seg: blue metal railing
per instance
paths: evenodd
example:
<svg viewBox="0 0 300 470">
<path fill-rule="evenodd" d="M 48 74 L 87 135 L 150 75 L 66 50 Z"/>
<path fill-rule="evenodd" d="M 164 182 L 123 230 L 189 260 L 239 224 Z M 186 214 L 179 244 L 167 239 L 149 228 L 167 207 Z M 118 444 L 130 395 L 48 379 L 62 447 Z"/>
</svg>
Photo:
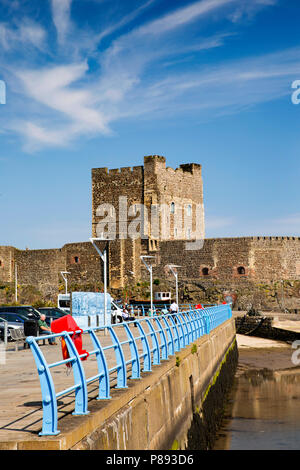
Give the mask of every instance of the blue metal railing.
<svg viewBox="0 0 300 470">
<path fill-rule="evenodd" d="M 98 382 L 98 400 L 106 400 L 111 398 L 110 393 L 112 376 L 116 374 L 116 388 L 122 389 L 127 387 L 128 375 L 131 371 L 130 379 L 140 379 L 142 372 L 151 372 L 153 365 L 157 365 L 202 336 L 209 333 L 232 316 L 231 304 L 224 304 L 199 310 L 193 309 L 182 311 L 175 315 L 168 314 L 149 317 L 143 317 L 137 320 L 105 327 L 112 343 L 103 347 L 97 333 L 104 327 L 91 327 L 84 330 L 77 330 L 84 335 L 89 335 L 93 349 L 80 356 L 70 336 L 75 332 L 65 332 L 39 337 L 30 337 L 26 340 L 29 344 L 36 363 L 41 387 L 43 410 L 43 420 L 41 436 L 60 434 L 57 428 L 58 422 L 57 399 L 72 392 L 75 392 L 75 404 L 74 415 L 88 415 L 88 392 L 87 385 L 94 382 Z M 65 340 L 69 357 L 60 361 L 48 364 L 39 346 L 39 341 L 57 337 Z M 56 393 L 52 376 L 50 370 L 54 368 L 71 362 L 74 380 L 74 385 Z M 82 360 L 96 356 L 97 373 L 90 377 L 86 378 Z M 126 340 L 120 341 L 116 331 L 126 331 Z M 111 366 L 110 362 L 107 357 L 109 350 L 113 352 L 115 365 Z M 124 350 L 129 347 L 130 358 L 126 360 Z M 133 334 L 133 325 L 137 328 Z"/>
</svg>

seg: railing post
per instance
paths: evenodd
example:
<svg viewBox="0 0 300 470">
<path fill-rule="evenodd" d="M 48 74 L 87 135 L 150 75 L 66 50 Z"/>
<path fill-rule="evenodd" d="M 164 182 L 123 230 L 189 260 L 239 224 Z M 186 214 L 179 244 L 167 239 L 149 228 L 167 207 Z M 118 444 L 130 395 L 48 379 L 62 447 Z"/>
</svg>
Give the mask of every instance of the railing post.
<svg viewBox="0 0 300 470">
<path fill-rule="evenodd" d="M 208 313 L 210 317 L 210 323 L 211 321 L 210 326 L 211 330 L 213 330 L 215 327 L 215 316 L 214 311 L 215 313 L 215 307 L 211 307 L 213 308 L 210 308 Z"/>
<path fill-rule="evenodd" d="M 174 343 L 174 339 L 172 334 L 170 326 L 166 318 L 162 316 L 162 320 L 166 327 L 167 334 L 168 340 L 168 355 L 174 355 L 175 349 Z"/>
<path fill-rule="evenodd" d="M 209 334 L 210 332 L 210 323 L 208 315 L 205 310 L 206 309 L 201 309 L 201 313 L 203 320 L 204 318 L 205 326 L 205 334 Z"/>
<path fill-rule="evenodd" d="M 187 315 L 190 321 L 190 325 L 192 332 L 192 340 L 194 341 L 197 337 L 197 330 L 193 313 L 192 309 L 187 312 Z"/>
<path fill-rule="evenodd" d="M 98 367 L 99 379 L 99 394 L 97 398 L 98 400 L 103 399 L 111 399 L 110 392 L 110 388 L 109 373 L 105 356 L 100 343 L 93 329 L 90 329 L 89 332 L 94 346 L 96 350 L 96 358 Z"/>
<path fill-rule="evenodd" d="M 197 333 L 196 328 L 195 321 L 192 310 L 188 310 L 190 311 L 186 312 L 186 315 L 188 318 L 189 323 L 191 331 L 191 341 L 194 341 L 197 337 Z"/>
<path fill-rule="evenodd" d="M 160 320 L 157 318 L 159 317 L 154 317 L 154 319 L 158 326 L 158 331 L 160 335 L 161 343 L 161 356 L 162 360 L 164 360 L 168 359 L 168 350 L 167 339 L 165 333 L 163 329 Z"/>
<path fill-rule="evenodd" d="M 152 342 L 153 346 L 153 365 L 157 365 L 160 364 L 160 351 L 159 342 L 154 328 L 150 319 L 146 318 L 145 320 L 147 324 L 149 329 Z"/>
<path fill-rule="evenodd" d="M 131 378 L 134 379 L 139 379 L 140 377 L 140 363 L 139 358 L 138 351 L 135 339 L 128 325 L 124 321 L 123 325 L 127 334 L 128 340 L 129 338 L 129 343 L 131 355 L 132 370 L 132 374 Z"/>
<path fill-rule="evenodd" d="M 142 326 L 140 321 L 137 321 L 137 324 L 141 338 L 143 348 L 144 358 L 144 362 L 143 371 L 148 372 L 152 371 L 151 366 L 151 355 L 149 343 L 144 330 Z"/>
<path fill-rule="evenodd" d="M 188 343 L 188 332 L 187 327 L 185 321 L 180 313 L 177 313 L 175 317 L 179 324 L 181 332 L 180 340 L 180 344 L 181 348 L 184 348 Z"/>
<path fill-rule="evenodd" d="M 190 311 L 190 315 L 192 316 L 194 327 L 195 339 L 198 339 L 200 336 L 200 328 L 197 315 L 196 315 L 194 310 L 193 309 Z"/>
<path fill-rule="evenodd" d="M 187 332 L 187 344 L 190 344 L 192 341 L 192 332 L 190 322 L 190 320 L 187 320 L 186 316 L 186 312 L 179 314 L 182 316 L 184 324 L 185 324 Z"/>
<path fill-rule="evenodd" d="M 72 361 L 72 365 L 74 380 L 75 385 L 77 385 L 75 393 L 75 411 L 71 414 L 76 415 L 85 415 L 89 413 L 88 408 L 88 397 L 86 380 L 84 370 L 77 350 L 73 342 L 68 333 L 64 331 L 62 334 L 64 338 L 70 357 L 74 356 Z"/>
<path fill-rule="evenodd" d="M 50 372 L 45 359 L 39 347 L 34 338 L 35 337 L 29 336 L 26 340 L 30 347 L 37 367 L 41 387 L 43 410 L 43 418 L 42 431 L 38 434 L 41 436 L 52 435 L 56 435 L 60 433 L 57 428 L 57 421 L 58 417 L 57 412 L 57 403 L 54 385 Z"/>
<path fill-rule="evenodd" d="M 175 352 L 180 351 L 181 347 L 180 344 L 181 344 L 180 340 L 180 336 L 179 331 L 177 327 L 176 323 L 172 315 L 168 315 L 168 319 L 171 321 L 173 330 L 175 331 L 176 335 L 174 339 L 174 346 Z"/>
<path fill-rule="evenodd" d="M 117 387 L 115 388 L 127 388 L 127 383 L 126 364 L 122 348 L 119 340 L 116 334 L 111 326 L 106 326 L 109 331 L 112 339 L 117 362 Z"/>
<path fill-rule="evenodd" d="M 200 337 L 205 333 L 204 326 L 204 321 L 200 314 L 199 315 L 199 310 L 195 309 L 194 308 L 194 313 L 197 320 L 199 331 L 199 337 Z"/>
<path fill-rule="evenodd" d="M 212 331 L 217 325 L 216 320 L 216 307 L 212 307 L 210 310 L 211 320 L 211 327 Z M 220 310 L 223 308 L 221 307 L 218 309 Z"/>
<path fill-rule="evenodd" d="M 196 309 L 195 311 L 197 316 L 200 327 L 200 336 L 206 334 L 206 322 L 205 318 L 202 314 L 202 309 Z"/>
</svg>

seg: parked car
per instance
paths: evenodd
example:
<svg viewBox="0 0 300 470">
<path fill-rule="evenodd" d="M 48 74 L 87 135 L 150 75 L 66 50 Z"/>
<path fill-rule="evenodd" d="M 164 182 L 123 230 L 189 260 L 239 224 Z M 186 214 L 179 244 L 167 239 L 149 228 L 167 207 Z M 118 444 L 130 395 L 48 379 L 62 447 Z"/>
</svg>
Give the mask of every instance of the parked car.
<svg viewBox="0 0 300 470">
<path fill-rule="evenodd" d="M 46 316 L 46 323 L 50 325 L 51 321 L 52 320 L 50 319 L 55 320 L 62 317 L 67 315 L 68 314 L 67 312 L 56 307 L 41 307 L 43 308 L 38 308 L 39 313 L 41 314 L 45 314 Z"/>
<path fill-rule="evenodd" d="M 7 315 L 5 312 L 1 313 L 0 322 L 0 340 L 4 340 L 5 321 L 7 324 L 7 339 L 10 341 L 11 337 L 9 329 L 12 328 L 14 329 L 23 328 L 24 322 L 27 318 L 25 317 L 20 316 L 13 313 L 7 313 Z"/>
<path fill-rule="evenodd" d="M 18 315 L 25 316 L 27 320 L 28 319 L 32 319 L 39 320 L 40 316 L 40 313 L 36 309 L 31 306 L 1 306 L 0 309 L 0 317 L 2 313 L 14 313 Z"/>
</svg>

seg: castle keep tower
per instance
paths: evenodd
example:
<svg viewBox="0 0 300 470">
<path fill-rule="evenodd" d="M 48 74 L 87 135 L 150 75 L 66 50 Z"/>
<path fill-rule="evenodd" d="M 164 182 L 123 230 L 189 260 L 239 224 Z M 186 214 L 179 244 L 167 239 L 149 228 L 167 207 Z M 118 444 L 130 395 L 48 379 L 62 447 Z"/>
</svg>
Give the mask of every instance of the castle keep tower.
<svg viewBox="0 0 300 470">
<path fill-rule="evenodd" d="M 196 301 L 207 296 L 214 301 L 225 292 L 237 293 L 239 307 L 245 309 L 254 302 L 261 308 L 285 308 L 300 309 L 300 236 L 261 236 L 208 239 L 204 237 L 203 187 L 200 165 L 195 163 L 183 164 L 175 169 L 166 166 L 166 159 L 161 156 L 144 156 L 144 165 L 117 169 L 97 168 L 92 170 L 92 237 L 103 238 L 98 247 L 103 251 L 106 246 L 108 255 L 108 282 L 110 290 L 116 288 L 127 292 L 139 281 L 149 281 L 149 274 L 141 260 L 140 255 L 152 255 L 153 279 L 157 278 L 166 286 L 174 286 L 174 277 L 168 268 L 170 264 L 179 265 L 180 279 L 182 286 L 182 300 Z M 61 271 L 69 271 L 68 285 L 71 290 L 100 290 L 103 283 L 103 264 L 89 240 L 68 243 L 60 248 L 48 249 L 21 250 L 11 246 L 0 246 L 0 303 L 7 303 L 17 276 L 18 286 L 25 287 L 24 295 L 38 295 L 34 289 L 42 293 L 44 300 L 56 301 L 59 288 L 63 287 Z M 199 218 L 198 207 L 203 210 Z M 196 225 L 202 229 L 200 236 Z"/>
<path fill-rule="evenodd" d="M 144 156 L 144 166 L 122 168 L 109 170 L 105 168 L 92 169 L 92 233 L 93 237 L 109 238 L 109 261 L 110 266 L 109 279 L 111 287 L 122 287 L 129 273 L 136 278 L 140 278 L 140 255 L 159 250 L 159 242 L 169 240 L 191 240 L 196 232 L 196 207 L 203 207 L 203 187 L 201 169 L 201 165 L 193 163 L 180 165 L 176 170 L 166 166 L 166 160 L 163 156 Z"/>
</svg>

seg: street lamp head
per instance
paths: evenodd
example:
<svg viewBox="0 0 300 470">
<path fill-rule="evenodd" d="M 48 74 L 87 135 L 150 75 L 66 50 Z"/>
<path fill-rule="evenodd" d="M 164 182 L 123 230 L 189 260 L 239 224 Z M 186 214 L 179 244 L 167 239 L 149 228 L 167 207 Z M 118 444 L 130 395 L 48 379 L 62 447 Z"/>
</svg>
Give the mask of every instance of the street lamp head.
<svg viewBox="0 0 300 470">
<path fill-rule="evenodd" d="M 141 255 L 140 258 L 148 270 L 152 269 L 152 265 L 148 265 L 145 260 L 146 259 L 152 258 L 156 258 L 155 256 L 145 255 Z"/>
</svg>

